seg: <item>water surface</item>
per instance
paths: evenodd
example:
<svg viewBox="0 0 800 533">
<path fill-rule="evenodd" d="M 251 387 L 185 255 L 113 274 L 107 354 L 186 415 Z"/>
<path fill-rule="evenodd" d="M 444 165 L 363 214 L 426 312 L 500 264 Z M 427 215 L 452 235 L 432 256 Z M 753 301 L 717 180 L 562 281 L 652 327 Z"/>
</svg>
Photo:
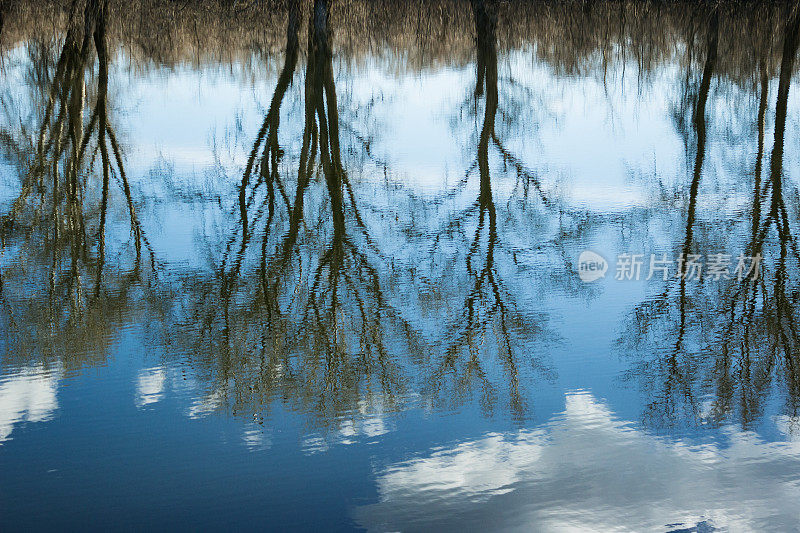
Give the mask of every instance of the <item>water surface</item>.
<svg viewBox="0 0 800 533">
<path fill-rule="evenodd" d="M 3 13 L 0 93 L 2 252 L 0 256 L 0 525 L 5 529 L 84 528 L 462 530 L 794 530 L 800 523 L 800 358 L 798 216 L 800 212 L 796 67 L 800 13 L 794 6 L 721 4 L 424 2 L 398 5 L 357 1 L 235 8 L 132 6 L 89 0 L 90 9 L 13 5 Z M 583 281 L 579 255 L 588 249 L 606 260 L 605 277 Z M 641 256 L 640 276 L 623 269 L 625 254 Z M 739 258 L 761 258 L 757 272 L 737 272 Z M 679 261 L 692 255 L 704 264 L 698 275 Z"/>
</svg>

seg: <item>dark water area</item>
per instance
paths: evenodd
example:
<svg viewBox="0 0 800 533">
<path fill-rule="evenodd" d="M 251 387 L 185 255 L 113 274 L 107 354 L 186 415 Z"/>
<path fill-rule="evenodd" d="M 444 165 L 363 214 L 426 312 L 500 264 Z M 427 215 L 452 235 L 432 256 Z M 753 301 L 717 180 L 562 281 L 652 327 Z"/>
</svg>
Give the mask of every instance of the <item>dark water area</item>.
<svg viewBox="0 0 800 533">
<path fill-rule="evenodd" d="M 774 2 L 547 2 L 441 1 L 133 2 L 80 0 L 0 5 L 0 530 L 105 529 L 664 531 L 792 531 L 800 528 L 800 154 L 797 50 L 800 43 L 800 5 Z"/>
</svg>

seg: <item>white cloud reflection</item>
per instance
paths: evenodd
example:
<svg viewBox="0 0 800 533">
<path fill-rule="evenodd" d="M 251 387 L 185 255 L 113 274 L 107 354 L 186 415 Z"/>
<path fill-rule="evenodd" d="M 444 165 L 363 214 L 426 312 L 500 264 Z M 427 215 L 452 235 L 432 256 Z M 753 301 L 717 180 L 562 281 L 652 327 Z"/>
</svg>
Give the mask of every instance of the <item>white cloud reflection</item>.
<svg viewBox="0 0 800 533">
<path fill-rule="evenodd" d="M 4 376 L 0 380 L 0 443 L 9 439 L 15 425 L 21 422 L 43 422 L 51 419 L 58 408 L 57 391 L 61 373 L 60 364 L 48 369 L 39 364 L 22 368 L 18 371 Z"/>
<path fill-rule="evenodd" d="M 167 375 L 165 368 L 159 367 L 144 369 L 139 371 L 136 381 L 136 391 L 135 402 L 137 407 L 141 408 L 149 404 L 155 403 L 159 401 L 163 398 Z"/>
<path fill-rule="evenodd" d="M 271 432 L 263 427 L 262 425 L 255 423 L 250 423 L 245 429 L 243 435 L 243 440 L 246 447 L 251 451 L 263 451 L 268 449 L 272 446 Z"/>
<path fill-rule="evenodd" d="M 358 402 L 357 408 L 342 416 L 338 422 L 338 426 L 334 431 L 323 433 L 314 433 L 307 435 L 302 439 L 301 448 L 305 455 L 310 455 L 327 452 L 331 446 L 338 444 L 349 445 L 365 441 L 371 441 L 394 430 L 393 426 L 384 413 L 383 402 L 379 397 L 372 397 Z"/>
<path fill-rule="evenodd" d="M 690 444 L 660 439 L 615 418 L 611 411 L 587 393 L 568 393 L 565 413 L 541 428 L 508 434 L 492 434 L 385 468 L 378 473 L 379 503 L 356 509 L 356 519 L 369 530 L 441 530 L 474 529 L 479 526 L 502 530 L 553 531 L 666 530 L 710 526 L 736 531 L 793 529 L 800 521 L 800 442 L 767 443 L 754 434 L 727 427 L 728 446 Z"/>
</svg>

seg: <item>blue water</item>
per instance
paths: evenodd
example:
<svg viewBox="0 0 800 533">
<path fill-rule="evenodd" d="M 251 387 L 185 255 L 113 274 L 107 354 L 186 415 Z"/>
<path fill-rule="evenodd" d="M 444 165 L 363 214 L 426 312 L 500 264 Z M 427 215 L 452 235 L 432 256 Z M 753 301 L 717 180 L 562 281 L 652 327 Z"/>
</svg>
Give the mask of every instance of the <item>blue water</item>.
<svg viewBox="0 0 800 533">
<path fill-rule="evenodd" d="M 798 138 L 796 77 L 797 14 L 706 6 L 689 18 L 676 6 L 657 16 L 645 10 L 618 36 L 584 28 L 598 59 L 570 40 L 557 49 L 530 17 L 523 41 L 513 39 L 515 10 L 543 9 L 487 1 L 454 4 L 455 22 L 476 35 L 463 43 L 455 32 L 445 55 L 421 56 L 412 39 L 401 51 L 373 36 L 366 51 L 354 49 L 341 11 L 301 26 L 296 65 L 288 42 L 281 52 L 231 55 L 228 59 L 158 61 L 101 31 L 85 53 L 63 27 L 27 28 L 19 7 L 6 24 L 0 83 L 2 250 L 0 257 L 0 529 L 473 530 L 795 530 L 800 522 L 800 436 L 797 312 Z M 668 280 L 648 275 L 651 255 L 675 260 L 687 253 L 730 260 L 726 276 L 687 276 L 672 262 Z M 731 29 L 745 19 L 772 31 L 761 68 L 748 60 Z M 584 281 L 579 256 L 587 250 L 599 254 L 608 269 L 600 279 Z M 763 258 L 759 277 L 736 277 L 738 255 Z M 548 12 L 560 32 L 577 16 L 593 16 L 565 5 Z M 639 279 L 622 279 L 620 254 L 642 255 Z M 119 5 L 86 19 L 115 33 Z M 644 27 L 655 46 L 646 60 L 633 54 Z M 623 4 L 597 7 L 611 29 Z M 665 40 L 656 42 L 659 15 L 670 21 Z M 690 25 L 696 35 L 691 61 L 684 56 Z M 285 39 L 284 22 L 264 30 Z"/>
</svg>

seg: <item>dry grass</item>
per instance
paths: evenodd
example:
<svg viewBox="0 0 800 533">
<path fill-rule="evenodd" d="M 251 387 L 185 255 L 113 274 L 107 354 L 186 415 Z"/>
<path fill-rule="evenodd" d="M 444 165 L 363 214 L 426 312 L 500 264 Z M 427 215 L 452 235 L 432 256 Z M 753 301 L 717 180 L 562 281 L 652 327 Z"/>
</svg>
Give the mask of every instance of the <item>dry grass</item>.
<svg viewBox="0 0 800 533">
<path fill-rule="evenodd" d="M 498 29 L 498 50 L 529 49 L 559 72 L 575 74 L 606 68 L 616 60 L 635 61 L 643 74 L 666 60 L 695 61 L 694 49 L 702 49 L 704 24 L 714 4 L 701 2 L 586 1 L 532 1 L 501 1 Z M 126 51 L 136 66 L 190 64 L 212 62 L 245 64 L 281 54 L 285 44 L 286 0 L 210 0 L 194 2 L 170 0 L 111 0 L 110 38 L 113 45 Z M 338 57 L 354 64 L 368 57 L 393 55 L 397 68 L 415 70 L 443 65 L 463 65 L 474 59 L 474 25 L 469 1 L 460 0 L 337 0 L 333 9 L 334 46 Z M 786 15 L 787 5 L 773 2 L 721 2 L 719 72 L 739 82 L 754 79 L 760 59 L 764 59 L 771 72 L 777 64 L 778 40 Z M 29 39 L 49 40 L 65 29 L 70 0 L 44 0 L 36 3 L 6 0 L 2 43 L 6 49 Z"/>
</svg>

